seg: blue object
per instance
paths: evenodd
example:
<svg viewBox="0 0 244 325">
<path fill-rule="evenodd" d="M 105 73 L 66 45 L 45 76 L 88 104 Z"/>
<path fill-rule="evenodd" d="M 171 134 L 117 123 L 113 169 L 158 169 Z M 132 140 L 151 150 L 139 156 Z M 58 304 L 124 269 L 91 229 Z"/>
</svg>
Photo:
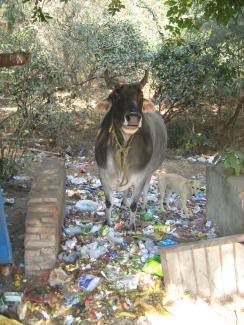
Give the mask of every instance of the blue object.
<svg viewBox="0 0 244 325">
<path fill-rule="evenodd" d="M 121 244 L 120 242 L 120 246 L 125 247 L 129 247 L 130 245 L 130 243 L 125 241 L 124 240 Z"/>
<path fill-rule="evenodd" d="M 169 238 L 162 240 L 157 243 L 158 246 L 172 246 L 177 244 L 178 243 L 174 240 Z"/>
<path fill-rule="evenodd" d="M 117 251 L 111 251 L 108 253 L 108 257 L 111 258 L 118 258 L 118 254 Z"/>
<path fill-rule="evenodd" d="M 7 224 L 6 217 L 4 209 L 4 204 L 3 197 L 1 189 L 0 190 L 0 264 L 12 264 L 12 251 L 11 246 Z"/>
<path fill-rule="evenodd" d="M 193 195 L 192 199 L 195 201 L 206 201 L 206 194 L 201 192 L 198 192 L 194 195 Z"/>
</svg>

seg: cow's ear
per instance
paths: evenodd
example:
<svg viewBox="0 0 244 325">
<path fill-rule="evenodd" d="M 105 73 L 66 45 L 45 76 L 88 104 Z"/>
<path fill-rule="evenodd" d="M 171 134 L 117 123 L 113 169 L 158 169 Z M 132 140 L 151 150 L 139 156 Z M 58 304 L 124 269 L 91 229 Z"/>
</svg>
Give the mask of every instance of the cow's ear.
<svg viewBox="0 0 244 325">
<path fill-rule="evenodd" d="M 143 111 L 145 113 L 149 113 L 154 111 L 154 104 L 150 101 L 144 99 L 143 104 L 142 112 Z"/>
<path fill-rule="evenodd" d="M 108 109 L 110 109 L 112 105 L 110 101 L 106 99 L 97 103 L 95 109 L 100 112 L 106 112 L 110 110 Z"/>
</svg>

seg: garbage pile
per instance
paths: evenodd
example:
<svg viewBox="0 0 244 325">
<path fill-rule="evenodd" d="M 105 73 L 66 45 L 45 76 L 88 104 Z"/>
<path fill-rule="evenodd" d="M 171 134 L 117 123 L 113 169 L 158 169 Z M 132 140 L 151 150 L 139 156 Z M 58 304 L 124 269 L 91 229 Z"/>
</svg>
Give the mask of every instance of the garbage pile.
<svg viewBox="0 0 244 325">
<path fill-rule="evenodd" d="M 65 218 L 57 267 L 49 274 L 43 274 L 37 281 L 33 282 L 20 273 L 15 276 L 15 282 L 16 292 L 4 292 L 0 298 L 0 313 L 5 313 L 13 310 L 24 324 L 119 324 L 151 324 L 146 315 L 151 311 L 159 316 L 164 316 L 168 314 L 163 305 L 163 298 L 165 294 L 163 287 L 163 271 L 161 267 L 159 252 L 161 247 L 196 240 L 202 240 L 215 237 L 215 230 L 211 221 L 206 219 L 205 206 L 206 196 L 204 187 L 187 203 L 194 216 L 188 216 L 175 207 L 163 214 L 159 207 L 159 202 L 156 177 L 152 178 L 149 191 L 147 211 L 138 210 L 138 225 L 135 233 L 128 232 L 126 226 L 129 221 L 129 213 L 128 208 L 121 208 L 122 193 L 114 193 L 114 204 L 112 218 L 114 225 L 110 227 L 104 224 L 105 218 L 104 193 L 99 179 L 87 171 L 89 164 L 84 158 L 75 161 L 68 155 L 66 165 L 67 170 L 66 207 Z M 173 194 L 171 198 L 174 207 L 177 203 L 177 195 Z"/>
</svg>

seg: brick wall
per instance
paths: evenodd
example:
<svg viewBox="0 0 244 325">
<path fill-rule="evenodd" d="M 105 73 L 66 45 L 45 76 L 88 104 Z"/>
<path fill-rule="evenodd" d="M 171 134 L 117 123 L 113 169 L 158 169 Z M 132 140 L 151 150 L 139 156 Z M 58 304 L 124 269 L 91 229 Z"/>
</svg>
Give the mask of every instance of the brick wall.
<svg viewBox="0 0 244 325">
<path fill-rule="evenodd" d="M 38 171 L 38 173 L 33 181 L 28 200 L 25 233 L 25 271 L 27 275 L 37 275 L 51 269 L 55 266 L 57 254 L 59 249 L 61 231 L 63 222 L 64 214 L 65 188 L 65 174 L 64 161 L 56 157 L 45 159 Z"/>
</svg>

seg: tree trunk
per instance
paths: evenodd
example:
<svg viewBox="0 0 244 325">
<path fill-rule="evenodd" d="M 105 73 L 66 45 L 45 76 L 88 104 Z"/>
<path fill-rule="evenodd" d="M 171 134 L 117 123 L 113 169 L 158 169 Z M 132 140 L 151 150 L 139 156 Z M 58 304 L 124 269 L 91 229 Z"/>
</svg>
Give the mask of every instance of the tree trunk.
<svg viewBox="0 0 244 325">
<path fill-rule="evenodd" d="M 238 104 L 237 105 L 234 113 L 229 119 L 226 123 L 224 123 L 223 127 L 220 132 L 219 134 L 218 141 L 219 145 L 222 146 L 224 144 L 225 136 L 230 127 L 233 126 L 240 113 L 244 106 L 244 96 L 242 96 L 239 100 Z"/>
<path fill-rule="evenodd" d="M 28 53 L 22 53 L 18 52 L 20 53 L 12 53 L 4 54 L 0 54 L 0 67 L 7 67 L 19 65 L 23 65 L 29 62 L 30 56 L 30 54 Z"/>
</svg>

